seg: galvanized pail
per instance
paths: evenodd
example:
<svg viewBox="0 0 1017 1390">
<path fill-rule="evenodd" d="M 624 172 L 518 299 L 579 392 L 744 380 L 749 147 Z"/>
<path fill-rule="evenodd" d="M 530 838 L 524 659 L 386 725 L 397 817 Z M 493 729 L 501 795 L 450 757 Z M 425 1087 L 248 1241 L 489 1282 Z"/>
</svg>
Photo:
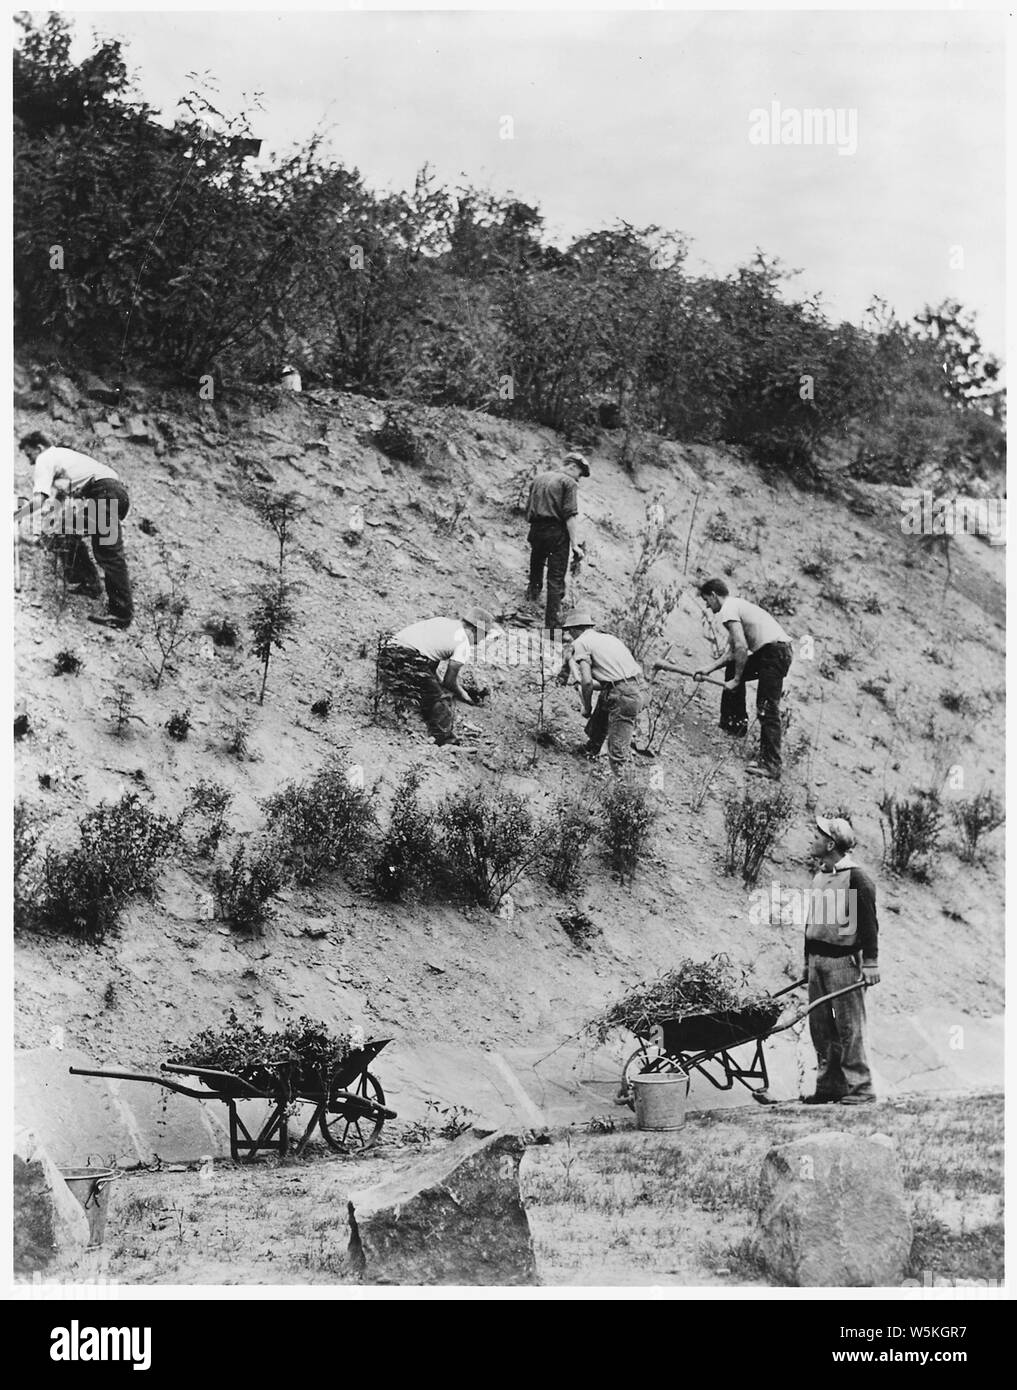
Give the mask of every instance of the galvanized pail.
<svg viewBox="0 0 1017 1390">
<path fill-rule="evenodd" d="M 677 1070 L 672 1072 L 650 1074 L 633 1077 L 631 1083 L 633 1088 L 637 1129 L 651 1131 L 673 1131 L 683 1126 L 691 1078 L 685 1072 Z"/>
</svg>

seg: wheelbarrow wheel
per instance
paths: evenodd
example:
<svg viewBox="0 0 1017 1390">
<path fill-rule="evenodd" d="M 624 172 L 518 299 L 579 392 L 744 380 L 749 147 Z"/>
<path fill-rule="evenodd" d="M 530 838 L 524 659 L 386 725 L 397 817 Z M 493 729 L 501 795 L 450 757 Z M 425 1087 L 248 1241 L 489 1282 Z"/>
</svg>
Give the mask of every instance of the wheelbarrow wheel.
<svg viewBox="0 0 1017 1390">
<path fill-rule="evenodd" d="M 373 1074 L 365 1070 L 349 1090 L 369 1104 L 361 1107 L 354 1101 L 340 1101 L 337 1111 L 323 1113 L 320 1120 L 321 1133 L 330 1147 L 336 1151 L 347 1152 L 367 1150 L 377 1142 L 384 1124 L 384 1116 L 376 1116 L 374 1105 L 385 1106 L 385 1096 L 381 1084 Z"/>
<path fill-rule="evenodd" d="M 632 1079 L 642 1075 L 674 1072 L 683 1070 L 681 1059 L 665 1052 L 661 1048 L 644 1046 L 633 1052 L 624 1065 L 617 1103 L 626 1105 L 634 1110 L 635 1106 Z"/>
</svg>

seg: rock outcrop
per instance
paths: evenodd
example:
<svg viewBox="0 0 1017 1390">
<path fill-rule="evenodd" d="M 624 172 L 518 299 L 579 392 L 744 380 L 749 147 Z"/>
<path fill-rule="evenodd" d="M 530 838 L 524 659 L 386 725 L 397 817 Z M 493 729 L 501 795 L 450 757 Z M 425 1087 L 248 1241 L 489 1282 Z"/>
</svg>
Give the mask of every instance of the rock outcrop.
<svg viewBox="0 0 1017 1390">
<path fill-rule="evenodd" d="M 777 1283 L 802 1287 L 898 1287 L 904 1275 L 912 1241 L 912 1229 L 893 1144 L 887 1136 L 858 1137 L 839 1131 L 824 1131 L 771 1150 L 763 1163 L 755 1252 Z"/>
</svg>

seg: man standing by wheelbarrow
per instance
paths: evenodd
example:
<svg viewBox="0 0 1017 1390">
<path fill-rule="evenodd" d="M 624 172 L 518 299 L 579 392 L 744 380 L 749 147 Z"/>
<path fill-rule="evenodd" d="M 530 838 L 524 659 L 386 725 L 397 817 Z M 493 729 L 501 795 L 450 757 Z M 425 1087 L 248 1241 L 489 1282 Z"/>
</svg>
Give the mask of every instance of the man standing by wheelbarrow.
<svg viewBox="0 0 1017 1390">
<path fill-rule="evenodd" d="M 805 954 L 809 1003 L 863 980 L 866 987 L 880 983 L 875 885 L 867 872 L 858 865 L 850 853 L 856 838 L 848 820 L 817 818 L 815 835 L 809 853 L 821 862 L 814 879 L 806 913 Z M 851 1106 L 876 1102 L 864 1044 L 865 1019 L 864 987 L 814 1008 L 809 1014 L 810 1035 L 817 1054 L 816 1092 L 802 1098 L 805 1104 L 838 1103 Z"/>
</svg>

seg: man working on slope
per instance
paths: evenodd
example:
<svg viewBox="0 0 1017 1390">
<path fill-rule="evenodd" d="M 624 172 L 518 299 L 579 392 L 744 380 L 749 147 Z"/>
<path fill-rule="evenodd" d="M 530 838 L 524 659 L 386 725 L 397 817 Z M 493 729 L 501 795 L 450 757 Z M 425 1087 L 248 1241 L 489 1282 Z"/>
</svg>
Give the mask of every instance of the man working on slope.
<svg viewBox="0 0 1017 1390">
<path fill-rule="evenodd" d="M 526 513 L 529 524 L 530 566 L 527 600 L 537 602 L 543 588 L 545 564 L 547 571 L 547 594 L 545 610 L 545 627 L 552 630 L 559 625 L 561 605 L 564 599 L 570 549 L 581 559 L 585 551 L 577 533 L 578 498 L 577 481 L 590 475 L 589 463 L 581 453 L 569 453 L 560 468 L 547 470 L 537 475 L 531 484 Z"/>
<path fill-rule="evenodd" d="M 748 730 L 745 682 L 758 680 L 756 708 L 760 724 L 760 748 L 758 760 L 748 765 L 746 770 L 752 774 L 779 781 L 782 766 L 780 703 L 784 681 L 792 662 L 791 639 L 775 618 L 757 605 L 731 594 L 725 580 L 713 577 L 701 585 L 699 592 L 712 613 L 718 616 L 727 631 L 727 650 L 713 666 L 693 673 L 699 681 L 723 667 L 725 677 L 720 712 L 720 728 L 739 737 Z M 679 671 L 672 663 L 656 662 L 654 670 Z"/>
<path fill-rule="evenodd" d="M 635 722 L 642 706 L 641 668 L 626 646 L 616 637 L 597 631 L 591 615 L 583 611 L 574 611 L 566 616 L 563 625 L 572 642 L 571 659 L 579 670 L 583 713 L 587 719 L 586 732 L 588 743 L 576 751 L 590 758 L 597 757 L 606 738 L 611 771 L 617 779 L 623 776 L 629 759 Z M 594 689 L 600 689 L 596 707 L 591 706 Z"/>
<path fill-rule="evenodd" d="M 45 434 L 37 430 L 20 440 L 20 448 L 34 465 L 33 496 L 15 515 L 16 527 L 26 517 L 40 510 L 52 498 L 63 500 L 69 498 L 86 503 L 85 514 L 92 517 L 88 527 L 94 557 L 103 572 L 109 615 L 89 619 L 101 625 L 123 629 L 129 626 L 133 617 L 132 593 L 123 549 L 122 522 L 129 510 L 128 493 L 117 474 L 105 464 L 72 449 L 53 446 Z M 65 555 L 65 575 L 73 591 L 92 597 L 100 596 L 98 576 L 83 544 L 79 540 Z"/>
<path fill-rule="evenodd" d="M 460 675 L 463 666 L 471 661 L 471 647 L 476 650 L 496 625 L 493 616 L 483 608 L 469 607 L 458 618 L 440 617 L 419 621 L 397 632 L 378 653 L 378 676 L 397 689 L 406 689 L 417 701 L 435 744 L 458 743 L 453 734 L 455 698 L 470 705 L 476 702 L 465 687 Z M 444 678 L 439 680 L 438 669 L 441 662 L 447 662 Z"/>
</svg>

